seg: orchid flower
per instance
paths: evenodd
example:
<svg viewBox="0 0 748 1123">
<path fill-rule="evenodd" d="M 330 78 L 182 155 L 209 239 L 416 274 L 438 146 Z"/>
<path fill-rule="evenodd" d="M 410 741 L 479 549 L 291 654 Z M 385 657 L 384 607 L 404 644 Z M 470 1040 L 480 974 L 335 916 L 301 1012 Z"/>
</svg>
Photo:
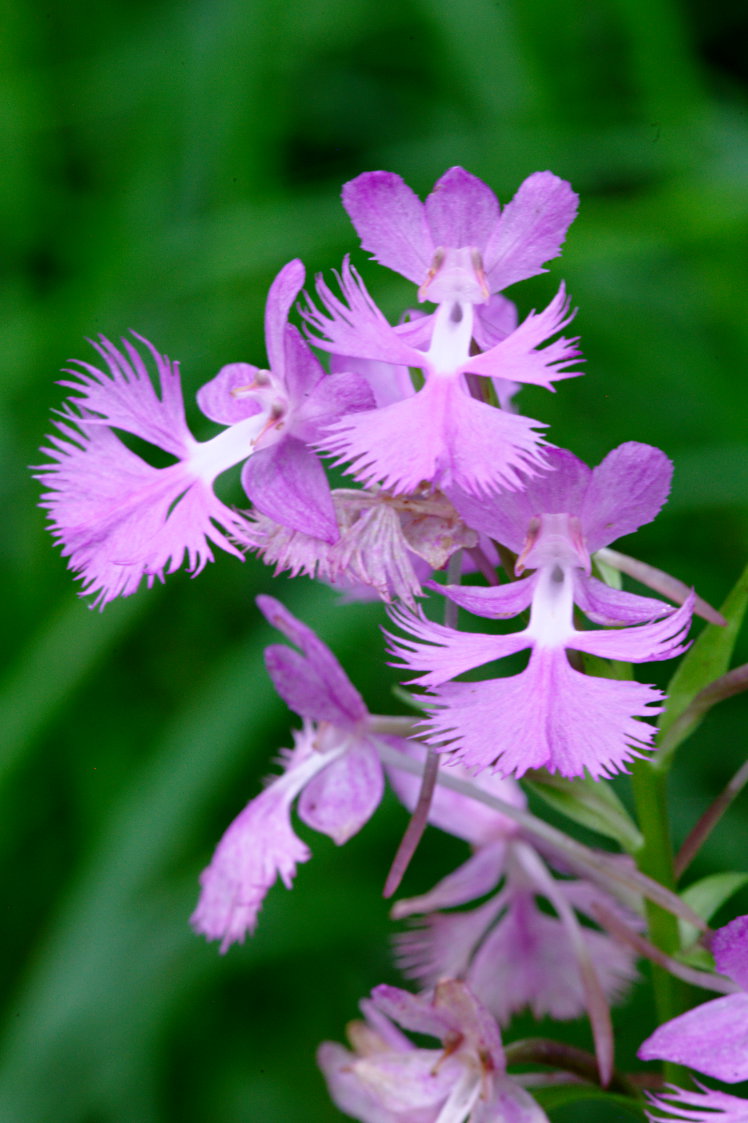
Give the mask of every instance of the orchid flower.
<svg viewBox="0 0 748 1123">
<path fill-rule="evenodd" d="M 432 586 L 469 612 L 494 619 L 514 616 L 530 608 L 529 625 L 507 636 L 460 632 L 403 610 L 391 614 L 407 637 L 389 637 L 399 665 L 422 672 L 412 682 L 433 689 L 423 740 L 476 773 L 486 768 L 520 777 L 527 769 L 545 767 L 570 778 L 588 772 L 594 779 L 625 769 L 626 762 L 652 748 L 654 727 L 635 719 L 659 712 L 663 694 L 650 685 L 585 675 L 569 664 L 567 650 L 630 662 L 669 659 L 683 652 L 693 606 L 693 594 L 678 611 L 662 602 L 609 588 L 590 575 L 590 553 L 654 518 L 667 495 L 672 468 L 663 452 L 631 441 L 612 452 L 594 471 L 563 449 L 548 453 L 553 472 L 528 481 L 525 491 L 507 496 L 495 505 L 468 500 L 459 508 L 469 524 L 517 552 L 516 575 L 534 570 L 530 577 L 498 587 Z M 520 674 L 478 682 L 452 682 L 462 672 L 530 648 L 529 666 Z M 582 631 L 574 625 L 574 604 L 596 623 L 640 626 Z"/>
<path fill-rule="evenodd" d="M 336 463 L 350 463 L 349 471 L 361 482 L 377 482 L 394 493 L 415 492 L 428 483 L 437 488 L 456 487 L 477 496 L 503 489 L 521 487 L 521 472 L 532 473 L 544 466 L 543 443 L 537 432 L 542 423 L 496 408 L 468 393 L 465 375 L 552 387 L 553 381 L 581 373 L 568 369 L 579 354 L 574 341 L 563 337 L 540 347 L 572 320 L 564 286 L 541 314 L 531 313 L 515 330 L 480 355 L 472 354 L 474 307 L 471 301 L 441 303 L 432 320 L 425 351 L 409 340 L 407 330 L 417 342 L 423 342 L 423 322 L 392 329 L 346 259 L 340 281 L 344 300 L 337 298 L 320 278 L 316 287 L 324 312 L 310 303 L 304 313 L 316 346 L 334 353 L 424 371 L 423 388 L 383 407 L 348 415 L 329 425 L 317 448 L 337 458 Z"/>
<path fill-rule="evenodd" d="M 109 370 L 82 363 L 63 384 L 73 391 L 46 452 L 52 459 L 36 473 L 48 489 L 41 501 L 72 569 L 83 578 L 83 594 L 95 594 L 95 605 L 135 592 L 144 577 L 149 585 L 180 568 L 186 555 L 190 572 L 197 573 L 213 558 L 211 543 L 241 558 L 238 543 L 247 520 L 217 498 L 212 488 L 216 477 L 245 460 L 242 477 L 245 490 L 257 509 L 287 526 L 302 528 L 332 543 L 339 534 L 324 469 L 309 445 L 328 422 L 346 411 L 371 405 L 372 399 L 364 380 L 354 374 L 326 375 L 286 317 L 305 277 L 302 263 L 293 260 L 277 275 L 268 295 L 265 323 L 269 371 L 243 363 L 230 364 L 198 392 L 198 404 L 206 416 L 227 427 L 210 441 L 196 441 L 186 423 L 178 366 L 140 337 L 155 361 L 158 379 L 155 387 L 139 352 L 126 340 L 121 351 L 104 338 L 94 345 Z M 115 431 L 129 434 L 172 456 L 173 463 L 159 469 L 126 446 Z"/>
<path fill-rule="evenodd" d="M 323 1043 L 318 1052 L 318 1062 L 324 1074 L 333 1100 L 343 1112 L 364 1123 L 547 1123 L 547 1117 L 532 1096 L 508 1075 L 500 1034 L 493 1019 L 464 983 L 449 979 L 439 983 L 431 995 L 415 996 L 392 986 L 378 986 L 361 1006 L 367 1021 L 349 1026 L 353 1052 L 333 1043 Z M 441 1040 L 441 1049 L 416 1047 L 398 1027 Z"/>
<path fill-rule="evenodd" d="M 371 718 L 362 699 L 329 649 L 305 626 L 272 597 L 260 596 L 256 602 L 266 618 L 300 650 L 278 644 L 265 649 L 265 662 L 274 686 L 289 707 L 303 718 L 302 729 L 294 733 L 294 749 L 281 755 L 284 771 L 244 808 L 226 831 L 201 879 L 202 892 L 191 921 L 195 929 L 210 939 L 221 939 L 221 952 L 253 931 L 263 899 L 278 876 L 289 889 L 298 864 L 311 858 L 310 851 L 292 830 L 290 815 L 295 801 L 298 817 L 310 828 L 328 835 L 340 846 L 359 831 L 376 809 L 384 791 L 384 773 L 376 750 L 381 739 L 397 745 L 401 740 L 373 732 Z"/>
</svg>

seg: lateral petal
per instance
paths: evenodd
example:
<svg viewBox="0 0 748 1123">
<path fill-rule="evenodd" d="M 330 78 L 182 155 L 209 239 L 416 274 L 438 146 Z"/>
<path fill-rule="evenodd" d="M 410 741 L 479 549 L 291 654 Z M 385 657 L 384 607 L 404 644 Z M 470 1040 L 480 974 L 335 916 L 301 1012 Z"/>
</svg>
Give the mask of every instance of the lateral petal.
<svg viewBox="0 0 748 1123">
<path fill-rule="evenodd" d="M 277 443 L 256 451 L 246 462 L 242 470 L 242 483 L 245 491 L 257 510 L 275 521 L 333 544 L 339 539 L 339 532 L 329 485 L 322 465 L 314 452 L 292 436 L 286 436 Z"/>
<path fill-rule="evenodd" d="M 526 649 L 532 643 L 522 631 L 506 635 L 462 632 L 427 620 L 423 614 L 396 608 L 389 611 L 392 620 L 407 635 L 401 636 L 385 632 L 388 642 L 388 651 L 399 660 L 392 665 L 414 670 L 424 669 L 424 673 L 409 681 L 422 686 L 436 686 L 478 666 Z"/>
<path fill-rule="evenodd" d="M 138 340 L 147 347 L 155 361 L 158 381 L 154 384 L 139 353 L 128 340 L 123 340 L 124 354 L 103 336 L 91 343 L 107 364 L 106 372 L 85 362 L 78 362 L 79 370 L 68 370 L 63 372 L 72 375 L 72 380 L 62 380 L 60 384 L 75 391 L 71 403 L 85 415 L 90 424 L 103 424 L 129 432 L 180 458 L 187 455 L 195 442 L 186 424 L 178 363 L 159 353 L 149 341 L 133 332 Z"/>
<path fill-rule="evenodd" d="M 588 618 L 598 624 L 608 626 L 641 624 L 674 613 L 677 607 L 660 600 L 613 588 L 594 577 L 588 576 L 580 570 L 576 570 L 573 575 L 574 585 L 574 602 Z"/>
<path fill-rule="evenodd" d="M 314 777 L 302 791 L 297 808 L 298 815 L 308 826 L 329 836 L 338 845 L 344 844 L 364 826 L 379 805 L 384 791 L 384 775 L 381 763 L 373 745 L 364 739 L 351 744 L 345 752 Z"/>
<path fill-rule="evenodd" d="M 727 975 L 744 990 L 748 991 L 748 916 L 743 915 L 736 918 L 727 925 L 715 931 L 711 946 L 717 969 L 720 973 Z"/>
</svg>

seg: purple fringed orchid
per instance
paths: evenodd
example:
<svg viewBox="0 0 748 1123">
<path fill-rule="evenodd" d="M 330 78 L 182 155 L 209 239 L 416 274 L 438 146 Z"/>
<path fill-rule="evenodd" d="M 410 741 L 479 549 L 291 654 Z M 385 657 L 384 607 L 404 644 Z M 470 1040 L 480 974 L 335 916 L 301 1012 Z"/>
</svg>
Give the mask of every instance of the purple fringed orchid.
<svg viewBox="0 0 748 1123">
<path fill-rule="evenodd" d="M 735 982 L 736 993 L 724 996 L 700 1005 L 662 1025 L 643 1043 L 638 1052 L 639 1059 L 646 1060 L 662 1059 L 685 1066 L 727 1083 L 734 1083 L 748 1079 L 748 915 L 737 918 L 714 934 L 711 945 L 717 971 Z M 744 1104 L 743 1110 L 748 1114 L 748 1105 Z M 686 1114 L 685 1118 L 702 1118 Z"/>
<path fill-rule="evenodd" d="M 633 955 L 603 932 L 580 924 L 575 913 L 592 920 L 596 904 L 602 904 L 632 927 L 639 928 L 641 918 L 590 880 L 555 879 L 548 868 L 555 856 L 540 856 L 513 821 L 480 803 L 437 785 L 429 816 L 431 824 L 472 844 L 472 857 L 422 896 L 398 900 L 392 910 L 393 919 L 420 918 L 416 926 L 395 938 L 400 968 L 424 987 L 432 987 L 441 977 L 461 978 L 474 990 L 502 1026 L 516 1013 L 528 1006 L 537 1018 L 547 1015 L 560 1020 L 576 1018 L 590 1005 L 590 995 L 586 983 L 587 972 L 593 970 L 606 1003 L 618 999 L 636 974 Z M 514 806 L 526 807 L 526 799 L 517 782 L 485 773 L 473 783 Z M 388 773 L 393 788 L 408 808 L 416 804 L 417 779 L 395 768 Z M 443 911 L 488 898 L 476 908 L 449 913 Z M 538 898 L 549 902 L 556 915 L 549 915 L 538 907 Z M 424 749 L 412 744 L 410 755 L 421 756 Z M 459 777 L 465 771 L 458 765 L 449 769 Z M 554 861 L 566 872 L 557 854 Z"/>
<path fill-rule="evenodd" d="M 532 312 L 513 332 L 481 354 L 472 354 L 474 306 L 470 301 L 441 303 L 434 316 L 392 329 L 346 259 L 340 279 L 344 300 L 339 300 L 320 278 L 316 286 L 324 312 L 310 304 L 304 312 L 315 345 L 337 354 L 422 370 L 426 379 L 421 389 L 383 407 L 347 416 L 330 425 L 316 447 L 337 458 L 335 463 L 350 463 L 349 472 L 362 482 L 376 482 L 396 494 L 417 492 L 426 483 L 443 490 L 451 487 L 479 496 L 505 488 L 521 487 L 521 474 L 534 472 L 545 466 L 544 443 L 536 431 L 544 424 L 495 407 L 469 394 L 466 375 L 552 387 L 553 381 L 581 373 L 567 369 L 579 355 L 574 340 L 562 337 L 540 348 L 572 319 L 564 287 L 541 314 Z"/>
<path fill-rule="evenodd" d="M 650 1123 L 748 1123 L 748 1101 L 743 1098 L 708 1088 L 696 1081 L 699 1091 L 685 1090 L 671 1085 L 662 1093 L 657 1095 L 646 1093 L 652 1109 L 658 1112 L 665 1112 L 667 1115 L 654 1114 L 652 1110 L 645 1112 Z"/>
<path fill-rule="evenodd" d="M 288 312 L 304 281 L 302 262 L 291 261 L 276 278 L 267 297 L 265 324 L 269 371 L 243 363 L 230 364 L 198 392 L 198 403 L 205 415 L 227 428 L 207 442 L 196 441 L 186 424 L 178 366 L 137 335 L 155 360 L 158 382 L 155 386 L 138 351 L 126 340 L 121 351 L 106 339 L 94 344 L 108 371 L 83 362 L 63 384 L 73 391 L 46 451 L 51 459 L 36 475 L 49 488 L 41 501 L 72 568 L 84 580 L 83 594 L 96 593 L 95 605 L 102 606 L 116 596 L 133 594 L 144 577 L 149 585 L 180 568 L 186 554 L 189 570 L 197 574 L 212 557 L 211 543 L 241 558 L 238 543 L 247 519 L 221 502 L 212 491 L 215 478 L 236 464 L 246 461 L 242 476 L 245 491 L 257 509 L 288 526 L 302 528 L 332 543 L 338 534 L 333 505 L 323 467 L 308 444 L 318 438 L 324 425 L 348 410 L 370 406 L 373 400 L 363 379 L 355 374 L 326 376 L 297 331 L 287 323 Z M 115 430 L 126 432 L 173 456 L 174 464 L 158 469 L 124 445 Z"/>
<path fill-rule="evenodd" d="M 282 644 L 266 648 L 265 662 L 275 688 L 290 708 L 303 718 L 303 728 L 294 734 L 295 747 L 281 759 L 285 770 L 245 807 L 224 834 L 207 869 L 201 874 L 201 895 L 191 921 L 195 929 L 209 938 L 221 940 L 221 952 L 253 932 L 264 897 L 278 876 L 289 889 L 298 864 L 308 860 L 311 852 L 292 830 L 290 815 L 295 800 L 297 814 L 306 825 L 331 837 L 338 845 L 345 843 L 367 822 L 379 804 L 384 790 L 384 774 L 376 748 L 382 736 L 373 732 L 366 705 L 327 646 L 271 596 L 258 596 L 257 603 L 267 620 L 299 648 L 298 652 Z M 398 738 L 384 737 L 391 744 L 400 745 Z"/>
<path fill-rule="evenodd" d="M 526 488 L 492 505 L 469 499 L 457 505 L 468 523 L 517 553 L 516 575 L 533 569 L 532 575 L 500 587 L 433 587 L 469 612 L 493 619 L 512 617 L 530 608 L 530 624 L 518 633 L 498 635 L 459 632 L 403 610 L 391 615 L 408 636 L 391 638 L 392 650 L 405 667 L 423 672 L 412 682 L 434 689 L 423 740 L 476 773 L 488 767 L 504 775 L 522 776 L 527 769 L 543 767 L 571 778 L 588 772 L 594 779 L 624 770 L 627 762 L 652 748 L 654 727 L 635 719 L 659 713 L 663 694 L 653 686 L 583 674 L 569 663 L 567 650 L 635 663 L 673 658 L 685 650 L 693 603 L 692 594 L 678 611 L 660 601 L 612 589 L 590 575 L 590 554 L 655 517 L 668 493 L 672 467 L 662 451 L 630 441 L 616 449 L 593 471 L 564 449 L 548 451 L 552 473 L 527 480 Z M 521 674 L 479 682 L 461 683 L 449 681 L 470 669 L 530 648 L 529 666 Z M 596 624 L 627 626 L 581 631 L 574 625 L 574 604 Z"/>
<path fill-rule="evenodd" d="M 318 1051 L 318 1062 L 328 1083 L 331 1096 L 340 1110 L 363 1123 L 547 1123 L 546 1115 L 530 1094 L 508 1075 L 500 1034 L 494 1020 L 464 984 L 451 979 L 439 983 L 430 996 L 415 996 L 392 986 L 378 986 L 361 1006 L 367 1021 L 352 1023 L 349 1030 L 353 1053 L 336 1043 L 325 1042 Z M 441 1040 L 442 1049 L 418 1047 L 398 1027 Z"/>
</svg>

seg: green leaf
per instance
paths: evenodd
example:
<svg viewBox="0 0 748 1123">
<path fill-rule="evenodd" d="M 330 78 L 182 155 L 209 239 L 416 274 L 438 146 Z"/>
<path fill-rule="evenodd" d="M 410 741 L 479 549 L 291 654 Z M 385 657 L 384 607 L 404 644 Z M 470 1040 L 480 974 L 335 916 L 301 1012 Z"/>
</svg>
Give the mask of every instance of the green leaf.
<svg viewBox="0 0 748 1123">
<path fill-rule="evenodd" d="M 698 727 L 704 713 L 693 710 L 693 720 L 675 725 L 696 696 L 703 689 L 726 672 L 748 603 L 748 566 L 746 568 L 720 610 L 728 622 L 726 626 L 708 624 L 686 655 L 667 687 L 668 700 L 666 708 L 660 719 L 658 739 L 659 750 L 652 759 L 652 767 L 660 771 L 668 771 L 675 749 Z"/>
<path fill-rule="evenodd" d="M 627 852 L 636 852 L 643 844 L 643 836 L 610 785 L 604 780 L 597 781 L 588 777 L 572 780 L 542 772 L 528 772 L 524 778 L 530 789 L 551 806 L 575 822 L 614 840 Z"/>
<path fill-rule="evenodd" d="M 707 876 L 689 885 L 681 894 L 682 899 L 700 916 L 708 922 L 721 906 L 748 884 L 748 873 L 726 871 Z M 687 948 L 697 940 L 698 936 L 696 929 L 683 920 L 679 920 L 682 947 Z M 711 962 L 707 956 L 707 963 Z M 700 956 L 699 966 L 702 961 Z"/>
<path fill-rule="evenodd" d="M 544 1110 L 549 1111 L 559 1107 L 578 1102 L 595 1100 L 604 1101 L 609 1107 L 613 1105 L 626 1109 L 638 1119 L 642 1118 L 642 1105 L 636 1101 L 624 1095 L 609 1092 L 593 1085 L 568 1083 L 570 1084 L 554 1085 L 543 1088 L 532 1089 L 532 1094 Z"/>
</svg>

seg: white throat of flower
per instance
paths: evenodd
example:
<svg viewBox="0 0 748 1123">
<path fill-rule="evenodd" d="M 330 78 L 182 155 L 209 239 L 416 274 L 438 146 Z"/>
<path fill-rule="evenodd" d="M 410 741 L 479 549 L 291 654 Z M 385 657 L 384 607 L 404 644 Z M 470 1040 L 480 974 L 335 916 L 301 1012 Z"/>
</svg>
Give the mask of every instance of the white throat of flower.
<svg viewBox="0 0 748 1123">
<path fill-rule="evenodd" d="M 429 367 L 434 376 L 451 377 L 469 360 L 474 316 L 473 303 L 451 300 L 440 304 L 435 314 L 435 322 L 431 341 L 427 356 Z"/>
<path fill-rule="evenodd" d="M 514 568 L 519 576 L 527 568 L 537 569 L 537 580 L 532 602 L 530 622 L 525 634 L 534 640 L 536 647 L 556 648 L 564 646 L 575 633 L 573 621 L 573 571 L 580 568 L 589 574 L 590 563 L 579 518 L 567 513 L 546 513 L 531 519 L 523 549 Z"/>
</svg>

